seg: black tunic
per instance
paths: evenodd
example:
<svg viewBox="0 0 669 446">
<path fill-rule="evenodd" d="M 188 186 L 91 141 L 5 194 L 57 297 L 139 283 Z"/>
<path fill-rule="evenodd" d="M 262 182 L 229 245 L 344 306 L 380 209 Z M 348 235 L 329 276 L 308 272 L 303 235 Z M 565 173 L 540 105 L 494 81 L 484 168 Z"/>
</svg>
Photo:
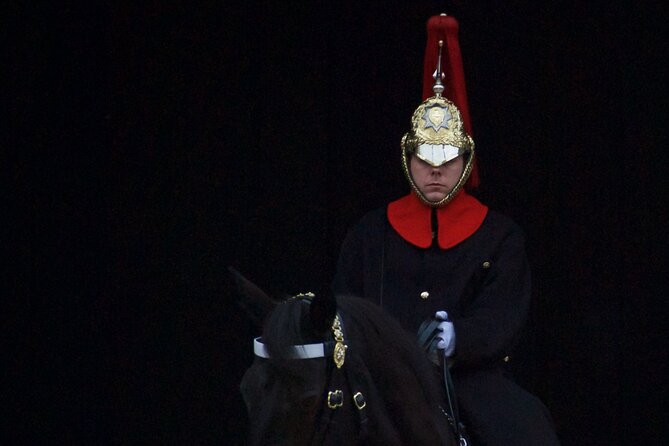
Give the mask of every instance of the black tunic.
<svg viewBox="0 0 669 446">
<path fill-rule="evenodd" d="M 454 325 L 456 345 L 452 373 L 461 413 L 477 445 L 558 445 L 547 410 L 540 401 L 506 377 L 505 366 L 526 320 L 530 298 L 530 272 L 524 248 L 524 237 L 519 227 L 508 218 L 490 210 L 479 229 L 471 236 L 452 248 L 445 250 L 435 246 L 425 249 L 409 244 L 389 225 L 384 208 L 369 213 L 349 232 L 342 246 L 334 286 L 335 293 L 357 295 L 373 300 L 398 319 L 405 328 L 414 333 L 425 319 L 433 317 L 437 310 L 446 310 Z"/>
</svg>

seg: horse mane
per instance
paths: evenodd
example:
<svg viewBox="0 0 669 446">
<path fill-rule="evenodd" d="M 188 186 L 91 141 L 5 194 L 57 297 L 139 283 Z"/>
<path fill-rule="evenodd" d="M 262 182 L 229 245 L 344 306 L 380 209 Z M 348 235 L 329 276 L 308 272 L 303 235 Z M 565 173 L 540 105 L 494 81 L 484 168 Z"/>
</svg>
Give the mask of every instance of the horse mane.
<svg viewBox="0 0 669 446">
<path fill-rule="evenodd" d="M 369 444 L 442 444 L 449 437 L 446 419 L 438 416 L 438 407 L 442 400 L 443 391 L 437 380 L 437 373 L 417 344 L 415 336 L 407 331 L 392 317 L 376 304 L 353 296 L 336 296 L 337 307 L 342 323 L 347 347 L 345 367 L 347 372 L 355 374 L 355 381 L 361 384 L 366 398 L 369 423 Z M 299 361 L 290 361 L 290 345 L 322 341 L 311 334 L 309 323 L 309 306 L 307 302 L 294 299 L 278 306 L 266 321 L 263 333 L 264 342 L 276 367 L 284 373 L 298 377 L 301 370 Z"/>
</svg>

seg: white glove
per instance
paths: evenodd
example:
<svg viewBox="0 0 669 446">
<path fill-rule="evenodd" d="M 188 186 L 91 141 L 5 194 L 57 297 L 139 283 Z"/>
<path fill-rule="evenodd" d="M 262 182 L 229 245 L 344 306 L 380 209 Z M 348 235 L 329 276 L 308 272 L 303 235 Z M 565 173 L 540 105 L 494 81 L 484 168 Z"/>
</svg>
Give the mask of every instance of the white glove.
<svg viewBox="0 0 669 446">
<path fill-rule="evenodd" d="M 449 357 L 453 355 L 455 348 L 455 337 L 454 326 L 452 322 L 448 321 L 448 315 L 446 311 L 438 311 L 435 315 L 435 319 L 442 321 L 438 326 L 440 333 L 436 335 L 439 340 L 437 347 L 444 350 L 444 356 Z"/>
</svg>

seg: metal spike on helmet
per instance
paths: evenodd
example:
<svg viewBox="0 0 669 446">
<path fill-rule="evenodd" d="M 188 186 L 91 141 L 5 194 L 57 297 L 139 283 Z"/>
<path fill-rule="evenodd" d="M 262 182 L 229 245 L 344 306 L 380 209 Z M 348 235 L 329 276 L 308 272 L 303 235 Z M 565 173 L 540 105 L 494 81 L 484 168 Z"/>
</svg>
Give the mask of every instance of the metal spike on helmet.
<svg viewBox="0 0 669 446">
<path fill-rule="evenodd" d="M 438 54 L 437 67 L 434 72 L 432 77 L 435 79 L 435 83 L 432 88 L 432 89 L 436 96 L 441 96 L 444 90 L 444 86 L 442 80 L 446 77 L 442 71 L 441 64 L 442 51 L 443 45 L 443 40 L 439 40 L 439 50 Z"/>
</svg>

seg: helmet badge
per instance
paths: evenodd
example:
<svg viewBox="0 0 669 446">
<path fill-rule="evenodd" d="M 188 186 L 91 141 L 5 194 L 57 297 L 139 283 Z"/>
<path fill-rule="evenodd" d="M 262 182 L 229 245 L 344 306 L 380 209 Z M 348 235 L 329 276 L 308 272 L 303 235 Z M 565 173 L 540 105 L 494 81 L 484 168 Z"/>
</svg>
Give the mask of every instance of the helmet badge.
<svg viewBox="0 0 669 446">
<path fill-rule="evenodd" d="M 448 109 L 436 106 L 426 108 L 423 118 L 425 120 L 426 124 L 424 128 L 432 128 L 436 133 L 442 128 L 449 129 L 448 122 L 452 117 L 452 116 Z"/>
</svg>

